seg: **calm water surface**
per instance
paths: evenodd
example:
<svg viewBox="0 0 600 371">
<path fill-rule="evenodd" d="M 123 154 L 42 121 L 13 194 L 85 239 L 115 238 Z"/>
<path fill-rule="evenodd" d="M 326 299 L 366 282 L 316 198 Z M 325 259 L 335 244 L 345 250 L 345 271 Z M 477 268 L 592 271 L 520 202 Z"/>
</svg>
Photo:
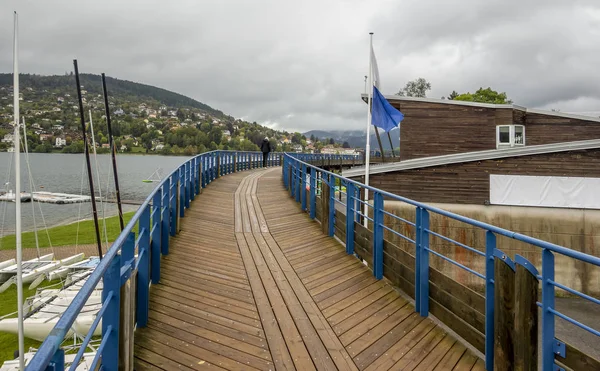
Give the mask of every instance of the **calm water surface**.
<svg viewBox="0 0 600 371">
<path fill-rule="evenodd" d="M 35 190 L 52 192 L 90 195 L 84 154 L 28 154 Z M 159 167 L 163 175 L 167 175 L 186 160 L 186 157 L 147 155 L 117 155 L 117 164 L 122 200 L 143 201 L 159 183 L 142 183 Z M 92 217 L 92 207 L 90 202 L 77 204 L 60 205 L 34 202 L 37 228 L 43 227 L 42 214 L 48 227 L 69 223 L 81 219 Z M 98 197 L 100 185 L 103 198 L 110 192 L 109 197 L 114 199 L 114 180 L 112 176 L 112 163 L 109 155 L 97 155 L 99 174 L 99 181 L 96 172 L 96 163 L 92 155 L 92 169 L 96 194 Z M 14 153 L 0 153 L 0 188 L 5 191 L 7 187 L 14 190 L 15 171 L 14 166 Z M 0 201 L 0 236 L 13 233 L 15 228 L 15 203 Z M 33 230 L 32 203 L 22 203 L 22 227 L 24 231 Z M 29 192 L 29 178 L 25 154 L 21 154 L 21 190 Z M 118 206 L 114 203 L 104 203 L 103 207 L 105 216 L 116 215 Z M 135 211 L 139 206 L 131 205 L 124 205 L 124 211 Z M 100 203 L 97 203 L 99 216 L 103 216 Z"/>
</svg>

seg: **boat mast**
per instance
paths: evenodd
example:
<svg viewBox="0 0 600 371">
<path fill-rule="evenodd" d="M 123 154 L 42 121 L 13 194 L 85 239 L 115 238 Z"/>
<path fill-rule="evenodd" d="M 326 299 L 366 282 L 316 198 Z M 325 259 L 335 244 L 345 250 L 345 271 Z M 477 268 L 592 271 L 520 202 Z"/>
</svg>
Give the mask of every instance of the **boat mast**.
<svg viewBox="0 0 600 371">
<path fill-rule="evenodd" d="M 80 115 L 85 155 L 87 166 L 88 178 L 90 190 L 92 207 L 97 243 L 99 258 L 102 259 L 102 243 L 99 230 L 98 217 L 95 199 L 95 194 L 93 182 L 93 178 L 90 161 L 89 150 L 87 141 L 85 120 L 81 89 L 79 77 L 77 59 L 73 60 L 76 80 Z"/>
<path fill-rule="evenodd" d="M 19 98 L 19 84 L 17 30 L 18 32 L 18 16 L 15 10 L 14 15 L 14 32 L 13 55 L 13 91 L 14 123 L 15 173 L 15 191 L 16 213 L 16 249 L 17 271 L 17 290 L 18 312 L 18 333 L 19 355 L 19 369 L 23 371 L 25 367 L 24 356 L 24 337 L 23 314 L 23 293 L 22 270 L 21 210 L 21 193 L 20 189 L 21 185 L 20 172 L 20 137 Z"/>
<path fill-rule="evenodd" d="M 106 87 L 106 83 L 105 74 L 101 73 L 102 79 L 105 109 L 105 112 L 107 123 L 109 138 L 109 142 L 112 159 L 113 170 L 115 183 L 116 194 L 119 216 L 121 231 L 124 229 L 124 225 L 122 208 L 120 192 L 117 169 L 116 156 L 116 146 L 114 142 L 112 133 L 111 120 L 109 108 L 108 95 Z"/>
</svg>

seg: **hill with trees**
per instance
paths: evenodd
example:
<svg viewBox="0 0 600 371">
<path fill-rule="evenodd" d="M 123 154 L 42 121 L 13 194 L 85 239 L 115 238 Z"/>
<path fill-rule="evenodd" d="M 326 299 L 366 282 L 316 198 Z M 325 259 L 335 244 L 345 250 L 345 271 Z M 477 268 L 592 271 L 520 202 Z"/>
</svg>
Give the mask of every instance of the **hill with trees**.
<svg viewBox="0 0 600 371">
<path fill-rule="evenodd" d="M 180 94 L 148 85 L 107 77 L 107 85 L 113 132 L 118 150 L 122 152 L 134 152 L 191 155 L 211 150 L 257 150 L 264 137 L 269 137 L 273 148 L 279 151 L 291 151 L 300 140 L 293 140 L 295 135 L 284 131 L 278 131 L 252 122 L 236 119 L 205 104 Z M 83 151 L 80 116 L 74 75 L 46 76 L 23 73 L 20 77 L 20 110 L 27 123 L 29 149 L 33 152 L 50 152 L 79 153 Z M 108 137 L 101 79 L 100 75 L 80 74 L 80 80 L 83 97 L 86 124 L 90 121 L 90 112 L 99 153 L 108 151 Z M 12 74 L 0 74 L 0 150 L 8 150 L 12 147 L 11 138 L 13 111 Z"/>
</svg>

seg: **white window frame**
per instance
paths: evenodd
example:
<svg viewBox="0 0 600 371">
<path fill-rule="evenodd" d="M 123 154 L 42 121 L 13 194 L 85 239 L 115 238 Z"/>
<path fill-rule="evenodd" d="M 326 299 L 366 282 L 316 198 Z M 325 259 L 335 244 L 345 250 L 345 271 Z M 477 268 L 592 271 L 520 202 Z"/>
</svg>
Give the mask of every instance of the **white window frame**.
<svg viewBox="0 0 600 371">
<path fill-rule="evenodd" d="M 513 124 L 509 125 L 496 125 L 496 145 L 497 149 L 504 148 L 511 148 L 517 146 L 524 146 L 526 142 L 526 130 L 524 125 L 516 125 Z M 509 143 L 500 143 L 500 129 L 505 127 L 509 127 Z M 523 138 L 522 143 L 516 143 L 515 138 L 516 131 L 516 127 L 522 128 Z"/>
</svg>

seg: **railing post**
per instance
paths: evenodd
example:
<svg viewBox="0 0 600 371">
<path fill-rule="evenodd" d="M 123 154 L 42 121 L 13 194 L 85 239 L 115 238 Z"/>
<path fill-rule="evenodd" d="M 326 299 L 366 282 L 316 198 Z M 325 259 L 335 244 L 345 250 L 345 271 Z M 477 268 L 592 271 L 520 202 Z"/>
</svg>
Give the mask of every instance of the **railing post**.
<svg viewBox="0 0 600 371">
<path fill-rule="evenodd" d="M 216 152 L 215 154 L 216 158 L 216 178 L 219 178 L 221 175 L 221 156 L 220 152 Z"/>
<path fill-rule="evenodd" d="M 494 252 L 496 248 L 496 237 L 494 233 L 490 231 L 486 231 L 486 250 L 485 257 L 486 261 L 485 270 L 486 281 L 485 302 L 485 364 L 486 370 L 494 370 L 494 311 L 495 303 L 494 280 Z"/>
<path fill-rule="evenodd" d="M 316 216 L 316 180 L 317 174 L 316 169 L 311 167 L 310 170 L 311 170 L 310 181 L 310 218 L 315 220 Z"/>
<path fill-rule="evenodd" d="M 521 371 L 530 370 L 538 370 L 538 306 L 537 308 L 539 282 L 537 277 L 538 272 L 534 265 L 521 256 L 516 254 L 515 259 L 516 266 L 515 285 L 515 349 L 514 357 L 515 363 L 515 370 Z"/>
<path fill-rule="evenodd" d="M 296 174 L 295 183 L 295 198 L 298 203 L 301 201 L 301 176 L 302 178 L 301 170 L 302 172 L 301 164 L 297 161 L 295 176 Z"/>
<path fill-rule="evenodd" d="M 515 279 L 515 269 L 514 264 L 508 256 L 499 250 L 495 250 L 494 273 L 495 310 L 494 311 L 494 370 L 514 370 L 514 301 Z"/>
<path fill-rule="evenodd" d="M 103 276 L 103 283 L 102 300 L 103 304 L 110 296 L 110 301 L 107 305 L 102 318 L 102 327 L 103 341 L 106 337 L 106 344 L 102 352 L 102 366 L 104 370 L 111 371 L 117 371 L 119 362 L 119 339 L 120 317 L 120 297 L 121 277 L 120 273 L 121 267 L 121 255 L 116 255 L 110 263 Z"/>
<path fill-rule="evenodd" d="M 173 227 L 172 235 L 174 236 L 178 233 L 179 229 L 180 208 L 180 204 L 179 200 L 180 196 L 180 180 L 178 175 L 174 185 L 174 190 L 175 196 L 173 201 L 174 207 L 173 213 L 173 222 L 172 229 Z"/>
<path fill-rule="evenodd" d="M 169 251 L 169 237 L 170 225 L 169 227 L 170 219 L 170 210 L 169 195 L 168 186 L 166 181 L 161 188 L 162 196 L 162 202 L 161 206 L 162 212 L 161 222 L 162 226 L 161 237 L 161 251 L 162 255 L 168 255 Z"/>
<path fill-rule="evenodd" d="M 355 215 L 353 210 L 354 200 L 355 187 L 353 183 L 348 182 L 346 189 L 346 237 L 345 241 L 346 247 L 346 253 L 350 255 L 354 254 L 354 217 Z"/>
<path fill-rule="evenodd" d="M 133 363 L 134 359 L 133 352 L 134 331 L 135 327 L 135 312 L 137 298 L 135 295 L 137 284 L 137 273 L 134 266 L 135 240 L 135 233 L 130 231 L 121 249 L 121 267 L 129 266 L 131 273 L 126 282 L 121 281 L 120 294 L 120 313 L 119 336 L 119 370 L 133 370 Z M 120 273 L 123 274 L 122 268 Z"/>
<path fill-rule="evenodd" d="M 306 165 L 302 163 L 301 182 L 301 209 L 304 211 L 308 210 L 307 209 L 306 188 L 306 176 L 307 172 Z"/>
<path fill-rule="evenodd" d="M 178 207 L 177 199 L 178 189 L 178 181 L 172 175 L 171 177 L 169 191 L 169 201 L 170 211 L 169 209 L 170 217 L 170 231 L 172 236 L 175 236 L 177 231 Z"/>
<path fill-rule="evenodd" d="M 288 191 L 291 197 L 292 195 L 293 197 L 293 165 L 291 164 L 291 160 L 288 160 L 287 169 L 287 175 Z"/>
<path fill-rule="evenodd" d="M 206 186 L 206 168 L 207 170 L 206 161 L 206 156 L 204 155 L 202 155 L 200 159 L 200 170 L 199 168 L 200 174 L 200 178 L 201 188 L 205 188 Z"/>
<path fill-rule="evenodd" d="M 238 163 L 237 157 L 238 159 L 238 154 L 236 151 L 233 155 L 233 172 L 237 172 L 238 171 L 237 167 Z"/>
<path fill-rule="evenodd" d="M 149 257 L 150 251 L 149 247 L 150 237 L 150 212 L 149 207 L 146 207 L 141 214 L 139 221 L 139 229 L 138 260 L 140 258 L 138 276 L 137 301 L 137 321 L 138 327 L 145 327 L 148 319 L 149 299 Z"/>
<path fill-rule="evenodd" d="M 553 252 L 547 249 L 543 249 L 542 254 L 542 342 L 542 371 L 553 370 L 555 355 L 555 321 L 554 314 L 550 311 L 555 309 L 555 286 L 551 283 L 555 278 L 555 258 Z"/>
<path fill-rule="evenodd" d="M 197 164 L 196 162 L 197 158 L 193 158 L 189 161 L 190 165 L 190 198 L 192 202 L 194 200 L 197 193 Z"/>
<path fill-rule="evenodd" d="M 189 188 L 190 180 L 190 164 L 191 163 L 188 162 L 184 163 L 184 175 L 183 173 L 184 179 L 184 202 L 185 208 L 189 208 L 190 204 L 190 186 Z"/>
<path fill-rule="evenodd" d="M 379 192 L 374 192 L 373 199 L 374 200 L 373 205 L 373 221 L 374 219 L 373 228 L 373 273 L 375 278 L 379 280 L 383 278 L 383 214 L 384 202 L 382 194 Z"/>
<path fill-rule="evenodd" d="M 162 240 L 161 231 L 162 227 L 161 218 L 161 195 L 158 191 L 153 198 L 152 213 L 151 224 L 154 228 L 151 237 L 151 269 L 152 283 L 157 284 L 160 280 L 160 268 L 161 246 Z"/>
<path fill-rule="evenodd" d="M 335 177 L 330 174 L 328 176 L 329 182 L 328 180 L 329 188 L 329 206 L 328 210 L 329 212 L 327 216 L 329 220 L 328 227 L 328 234 L 330 237 L 334 237 L 335 225 Z"/>
<path fill-rule="evenodd" d="M 330 188 L 327 183 L 327 179 L 328 175 L 324 176 L 321 172 L 321 196 L 322 212 L 321 217 L 322 233 L 329 235 L 329 224 L 330 220 L 329 216 L 330 200 Z"/>
<path fill-rule="evenodd" d="M 200 194 L 202 189 L 202 168 L 203 170 L 202 162 L 203 164 L 202 158 L 199 158 L 197 162 L 197 170 L 196 168 L 197 173 L 196 194 Z"/>
<path fill-rule="evenodd" d="M 185 216 L 185 185 L 184 172 L 182 168 L 180 168 L 179 171 L 179 175 L 180 177 L 178 185 L 180 187 L 179 194 L 178 202 L 179 206 L 179 217 L 182 218 Z M 178 227 L 177 231 L 179 232 L 180 228 L 180 221 L 178 221 L 177 227 Z"/>
<path fill-rule="evenodd" d="M 416 309 L 422 317 L 427 317 L 429 310 L 429 250 L 429 232 L 426 231 L 429 229 L 429 213 L 425 208 L 418 207 L 417 212 L 416 225 L 417 223 L 416 248 L 416 264 L 415 271 L 416 275 L 415 292 Z"/>
<path fill-rule="evenodd" d="M 45 371 L 63 371 L 65 368 L 65 358 L 64 349 L 60 348 L 54 353 L 54 354 L 52 358 L 46 368 Z"/>
</svg>

